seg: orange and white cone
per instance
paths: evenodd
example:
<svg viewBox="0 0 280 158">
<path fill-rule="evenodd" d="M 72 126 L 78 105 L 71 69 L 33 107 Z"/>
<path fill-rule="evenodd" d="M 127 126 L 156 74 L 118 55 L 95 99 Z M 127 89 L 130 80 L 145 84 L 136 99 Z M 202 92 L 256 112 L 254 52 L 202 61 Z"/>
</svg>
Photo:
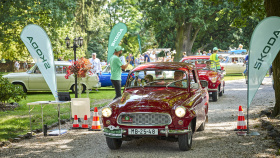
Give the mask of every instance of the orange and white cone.
<svg viewBox="0 0 280 158">
<path fill-rule="evenodd" d="M 94 108 L 93 119 L 91 128 L 88 129 L 91 131 L 101 131 L 100 121 L 99 120 L 98 111 L 97 107 Z"/>
<path fill-rule="evenodd" d="M 74 115 L 74 121 L 72 127 L 72 129 L 79 129 L 80 128 L 80 124 L 79 126 L 77 115 Z"/>
<path fill-rule="evenodd" d="M 84 115 L 84 121 L 82 125 L 82 128 L 84 128 L 88 129 L 89 127 L 87 122 L 88 118 L 87 120 L 87 115 Z"/>
<path fill-rule="evenodd" d="M 237 129 L 234 130 L 236 131 L 247 131 L 247 128 L 244 115 L 243 112 L 242 106 L 239 106 L 238 119 L 237 125 Z"/>
</svg>

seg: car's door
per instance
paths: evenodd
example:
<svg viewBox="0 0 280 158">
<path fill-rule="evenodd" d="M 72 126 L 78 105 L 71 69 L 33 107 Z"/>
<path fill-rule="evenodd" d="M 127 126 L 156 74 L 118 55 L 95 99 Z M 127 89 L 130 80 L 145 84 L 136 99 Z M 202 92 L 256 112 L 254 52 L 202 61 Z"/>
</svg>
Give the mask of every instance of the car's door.
<svg viewBox="0 0 280 158">
<path fill-rule="evenodd" d="M 192 94 L 196 96 L 194 102 L 194 108 L 196 112 L 196 120 L 197 124 L 196 128 L 200 128 L 199 127 L 205 120 L 205 112 L 204 101 L 203 97 L 207 97 L 201 90 L 201 87 L 199 83 L 197 72 L 194 70 L 192 70 L 192 75 L 190 77 L 190 87 Z M 202 94 L 203 94 L 206 96 L 202 96 Z"/>
<path fill-rule="evenodd" d="M 112 86 L 111 79 L 110 81 L 111 74 L 110 65 L 107 65 L 107 66 L 103 71 L 101 75 L 99 76 L 99 80 L 101 83 L 101 87 Z"/>
<path fill-rule="evenodd" d="M 71 81 L 74 82 L 73 79 L 74 78 L 69 77 L 69 79 L 67 79 L 65 78 L 67 67 L 68 66 L 64 66 L 63 65 L 59 66 L 55 66 L 56 70 L 57 87 L 57 88 L 60 92 L 61 91 L 69 90 L 71 85 L 70 86 Z"/>
<path fill-rule="evenodd" d="M 245 58 L 241 56 L 239 57 L 238 58 L 238 63 L 237 63 L 239 71 L 238 73 L 243 73 L 246 67 L 245 66 L 244 62 Z"/>
<path fill-rule="evenodd" d="M 33 73 L 30 73 L 28 81 L 29 88 L 27 89 L 32 90 L 50 90 L 42 74 L 41 73 L 41 72 L 37 66 L 35 67 L 37 68 L 35 68 Z"/>
</svg>

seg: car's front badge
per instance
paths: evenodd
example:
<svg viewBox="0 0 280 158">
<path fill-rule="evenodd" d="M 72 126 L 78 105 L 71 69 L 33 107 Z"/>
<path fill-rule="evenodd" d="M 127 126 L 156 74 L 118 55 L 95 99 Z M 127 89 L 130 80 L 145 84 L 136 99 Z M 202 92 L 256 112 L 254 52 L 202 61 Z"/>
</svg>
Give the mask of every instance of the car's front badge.
<svg viewBox="0 0 280 158">
<path fill-rule="evenodd" d="M 130 123 L 134 122 L 133 121 L 132 117 L 131 117 L 127 115 L 122 117 L 122 122 Z"/>
</svg>

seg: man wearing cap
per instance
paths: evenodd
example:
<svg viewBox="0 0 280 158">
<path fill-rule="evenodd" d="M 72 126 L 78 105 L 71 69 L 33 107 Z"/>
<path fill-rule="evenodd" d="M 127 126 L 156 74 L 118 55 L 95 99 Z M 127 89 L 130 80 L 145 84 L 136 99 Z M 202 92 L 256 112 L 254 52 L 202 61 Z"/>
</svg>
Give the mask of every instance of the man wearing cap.
<svg viewBox="0 0 280 158">
<path fill-rule="evenodd" d="M 92 53 L 92 58 L 89 59 L 89 61 L 90 61 L 92 65 L 91 68 L 91 72 L 97 74 L 97 75 L 101 75 L 102 72 L 100 60 L 97 58 L 96 57 L 96 53 Z"/>
<path fill-rule="evenodd" d="M 131 58 L 128 58 L 128 62 L 125 64 L 122 63 L 119 57 L 121 56 L 122 52 L 125 49 L 120 46 L 116 46 L 115 49 L 115 51 L 113 55 L 110 59 L 111 73 L 111 78 L 110 78 L 113 85 L 115 89 L 116 95 L 114 99 L 121 97 L 121 77 L 122 69 L 126 69 L 131 60 Z"/>
<path fill-rule="evenodd" d="M 219 59 L 222 59 L 222 57 L 217 55 L 217 53 L 219 49 L 216 47 L 213 48 L 213 53 L 210 57 L 211 63 L 211 68 L 218 68 L 216 69 L 221 70 L 220 63 Z"/>
</svg>

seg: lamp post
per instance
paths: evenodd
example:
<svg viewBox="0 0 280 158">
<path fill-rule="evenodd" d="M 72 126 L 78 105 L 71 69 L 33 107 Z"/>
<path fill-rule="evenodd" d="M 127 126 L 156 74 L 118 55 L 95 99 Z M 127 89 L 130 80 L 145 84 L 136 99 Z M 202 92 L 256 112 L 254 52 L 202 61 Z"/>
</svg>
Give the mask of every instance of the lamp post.
<svg viewBox="0 0 280 158">
<path fill-rule="evenodd" d="M 66 36 L 65 40 L 67 48 L 73 48 L 74 52 L 74 63 L 76 60 L 76 47 L 77 49 L 80 45 L 80 48 L 83 44 L 83 39 L 82 37 L 76 38 L 74 38 L 73 45 L 74 46 L 70 47 L 70 39 L 67 34 L 67 38 Z M 74 86 L 75 90 L 75 98 L 78 98 L 77 89 L 77 74 L 75 74 L 75 86 L 74 84 L 75 88 Z"/>
</svg>

